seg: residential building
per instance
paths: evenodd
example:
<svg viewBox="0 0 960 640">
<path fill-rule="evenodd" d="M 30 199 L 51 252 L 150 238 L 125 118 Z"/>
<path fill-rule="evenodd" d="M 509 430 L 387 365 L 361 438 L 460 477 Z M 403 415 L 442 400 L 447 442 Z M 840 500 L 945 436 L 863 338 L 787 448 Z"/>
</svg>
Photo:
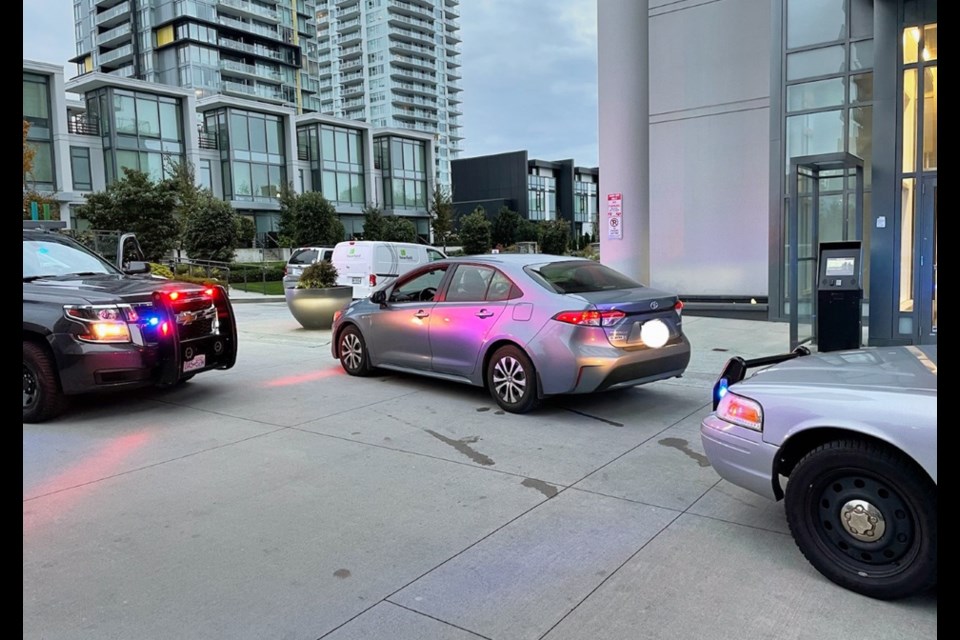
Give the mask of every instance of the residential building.
<svg viewBox="0 0 960 640">
<path fill-rule="evenodd" d="M 280 209 L 278 198 L 283 185 L 291 185 L 295 192 L 320 191 L 335 206 L 348 238 L 363 233 L 363 209 L 370 203 L 380 203 L 385 214 L 409 218 L 423 239 L 430 238 L 428 198 L 435 184 L 432 134 L 404 129 L 376 128 L 369 124 L 313 113 L 298 115 L 294 108 L 219 94 L 198 98 L 193 90 L 91 71 L 65 83 L 62 67 L 23 60 L 24 120 L 31 123 L 28 142 L 36 149 L 33 175 L 28 176 L 29 186 L 58 200 L 61 218 L 72 226 L 75 206 L 83 203 L 85 194 L 103 189 L 129 168 L 143 171 L 156 181 L 168 176 L 174 162 L 186 162 L 194 167 L 197 182 L 255 221 L 259 246 L 276 244 Z M 70 94 L 80 95 L 79 100 L 66 97 Z"/>
<path fill-rule="evenodd" d="M 529 158 L 526 150 L 453 160 L 452 166 L 454 205 L 457 217 L 468 214 L 478 207 L 482 207 L 489 217 L 494 217 L 503 206 L 521 214 L 524 218 L 535 221 L 564 219 L 571 224 L 571 235 L 575 242 L 584 234 L 595 234 L 597 225 L 599 176 L 599 169 L 576 166 L 573 160 L 549 161 Z"/>
<path fill-rule="evenodd" d="M 789 322 L 795 342 L 811 337 L 816 325 L 817 250 L 820 242 L 855 240 L 863 244 L 864 321 L 869 345 L 937 343 L 937 0 L 720 0 L 705 3 L 658 0 L 603 0 L 598 3 L 600 199 L 620 193 L 624 218 L 618 234 L 610 233 L 603 210 L 600 238 L 603 261 L 646 282 L 687 295 L 765 302 L 769 319 Z"/>
<path fill-rule="evenodd" d="M 321 91 L 319 111 L 342 118 L 366 121 L 374 126 L 425 132 L 434 136 L 435 171 L 440 185 L 451 185 L 450 161 L 458 156 L 462 142 L 460 67 L 459 0 L 317 0 L 317 28 L 316 46 Z"/>
<path fill-rule="evenodd" d="M 102 72 L 121 77 L 192 89 L 198 98 L 223 94 L 276 104 L 301 112 L 319 110 L 316 41 L 315 3 L 309 0 L 125 0 L 73 0 L 76 35 L 78 73 Z"/>
</svg>

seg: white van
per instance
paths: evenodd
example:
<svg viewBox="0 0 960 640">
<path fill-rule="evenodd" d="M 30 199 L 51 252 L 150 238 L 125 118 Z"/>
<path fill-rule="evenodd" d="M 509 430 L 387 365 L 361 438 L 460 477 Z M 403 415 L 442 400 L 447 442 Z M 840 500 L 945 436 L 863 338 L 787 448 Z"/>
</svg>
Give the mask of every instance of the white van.
<svg viewBox="0 0 960 640">
<path fill-rule="evenodd" d="M 377 241 L 344 241 L 335 246 L 331 262 L 336 267 L 338 274 L 337 284 L 353 286 L 353 299 L 368 297 L 375 289 L 420 266 L 447 257 L 444 253 L 433 247 L 412 243 Z"/>
</svg>

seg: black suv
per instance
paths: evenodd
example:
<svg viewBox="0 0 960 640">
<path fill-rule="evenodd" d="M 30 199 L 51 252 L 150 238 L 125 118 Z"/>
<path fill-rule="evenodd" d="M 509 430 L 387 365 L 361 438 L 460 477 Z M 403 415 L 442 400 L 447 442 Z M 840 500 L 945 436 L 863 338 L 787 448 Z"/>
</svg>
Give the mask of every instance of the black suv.
<svg viewBox="0 0 960 640">
<path fill-rule="evenodd" d="M 236 361 L 237 333 L 232 307 L 223 287 L 188 283 L 150 277 L 147 263 L 131 262 L 125 272 L 66 236 L 49 230 L 23 229 L 23 422 L 38 422 L 52 418 L 65 410 L 68 395 L 152 385 L 167 386 L 178 384 L 205 370 L 232 368 Z"/>
</svg>

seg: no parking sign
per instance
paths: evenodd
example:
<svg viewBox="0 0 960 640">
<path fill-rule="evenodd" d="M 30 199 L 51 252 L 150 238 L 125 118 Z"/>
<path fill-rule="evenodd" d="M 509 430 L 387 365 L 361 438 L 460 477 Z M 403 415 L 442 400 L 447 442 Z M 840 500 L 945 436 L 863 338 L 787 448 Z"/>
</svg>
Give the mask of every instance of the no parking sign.
<svg viewBox="0 0 960 640">
<path fill-rule="evenodd" d="M 608 239 L 622 239 L 622 193 L 608 193 L 607 198 Z"/>
</svg>

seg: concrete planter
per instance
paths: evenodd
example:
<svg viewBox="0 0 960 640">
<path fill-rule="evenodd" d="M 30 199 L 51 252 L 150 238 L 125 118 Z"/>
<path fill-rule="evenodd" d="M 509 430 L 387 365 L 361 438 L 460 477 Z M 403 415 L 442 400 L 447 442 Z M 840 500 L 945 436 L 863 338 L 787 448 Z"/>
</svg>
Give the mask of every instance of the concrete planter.
<svg viewBox="0 0 960 640">
<path fill-rule="evenodd" d="M 330 329 L 332 324 L 334 312 L 347 306 L 352 300 L 352 286 L 336 286 L 331 288 L 315 289 L 299 289 L 293 288 L 285 290 L 287 306 L 294 317 L 305 329 Z"/>
</svg>

